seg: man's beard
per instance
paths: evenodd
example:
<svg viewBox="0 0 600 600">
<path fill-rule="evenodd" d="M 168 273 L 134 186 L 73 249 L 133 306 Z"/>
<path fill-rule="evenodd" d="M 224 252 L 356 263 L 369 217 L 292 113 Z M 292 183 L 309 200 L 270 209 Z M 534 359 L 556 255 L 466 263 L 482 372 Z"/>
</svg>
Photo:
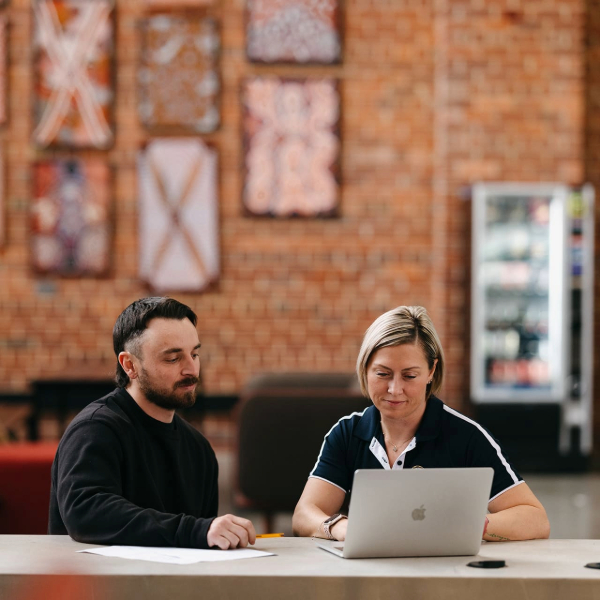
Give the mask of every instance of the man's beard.
<svg viewBox="0 0 600 600">
<path fill-rule="evenodd" d="M 199 377 L 189 377 L 178 382 L 172 389 L 168 389 L 154 386 L 147 371 L 142 368 L 141 372 L 138 376 L 138 384 L 141 390 L 144 394 L 147 400 L 160 407 L 169 410 L 173 410 L 181 408 L 188 408 L 194 405 L 196 398 L 196 388 L 190 391 L 183 393 L 177 393 L 177 388 L 199 383 Z"/>
</svg>

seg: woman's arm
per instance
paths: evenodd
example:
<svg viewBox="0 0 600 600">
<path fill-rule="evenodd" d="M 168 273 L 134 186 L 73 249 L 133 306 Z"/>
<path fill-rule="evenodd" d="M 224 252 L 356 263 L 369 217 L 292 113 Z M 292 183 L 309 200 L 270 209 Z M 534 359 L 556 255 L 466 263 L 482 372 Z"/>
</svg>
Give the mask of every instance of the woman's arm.
<svg viewBox="0 0 600 600">
<path fill-rule="evenodd" d="M 345 492 L 338 487 L 326 481 L 310 477 L 307 482 L 293 514 L 293 531 L 295 536 L 314 537 L 326 537 L 321 525 L 325 519 L 339 511 L 345 499 Z M 338 540 L 344 540 L 347 526 L 347 519 L 341 519 L 330 529 L 330 533 Z"/>
<path fill-rule="evenodd" d="M 526 483 L 522 483 L 497 496 L 489 505 L 489 522 L 483 539 L 489 541 L 507 541 L 549 538 L 550 526 L 545 510 L 542 505 L 530 489 Z"/>
</svg>

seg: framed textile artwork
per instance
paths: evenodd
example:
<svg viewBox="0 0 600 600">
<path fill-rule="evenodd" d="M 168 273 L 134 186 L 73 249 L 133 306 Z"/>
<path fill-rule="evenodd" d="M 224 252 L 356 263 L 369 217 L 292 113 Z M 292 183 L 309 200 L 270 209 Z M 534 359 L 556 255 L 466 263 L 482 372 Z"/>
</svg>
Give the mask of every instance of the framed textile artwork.
<svg viewBox="0 0 600 600">
<path fill-rule="evenodd" d="M 155 133 L 189 132 L 206 133 L 213 131 L 218 127 L 220 120 L 218 101 L 220 86 L 218 71 L 219 36 L 215 20 L 210 18 L 161 15 L 145 18 L 142 27 L 142 56 L 139 74 L 139 117 L 144 126 Z"/>
<path fill-rule="evenodd" d="M 246 51 L 250 61 L 272 63 L 282 62 L 293 63 L 316 63 L 329 64 L 341 62 L 341 13 L 339 4 L 340 0 L 247 0 L 246 17 Z"/>
<path fill-rule="evenodd" d="M 339 133 L 340 99 L 336 79 L 287 80 L 275 78 L 254 78 L 246 81 L 243 91 L 244 164 L 245 172 L 243 203 L 247 211 L 252 215 L 291 216 L 329 216 L 335 214 L 339 201 L 339 172 L 340 140 Z"/>
<path fill-rule="evenodd" d="M 162 292 L 169 291 L 200 291 L 218 278 L 220 266 L 219 262 L 217 152 L 197 138 L 155 138 L 139 153 L 138 165 L 140 276 L 152 289 Z"/>
<path fill-rule="evenodd" d="M 216 0 L 145 0 L 146 7 L 151 10 L 155 9 L 160 10 L 201 8 L 213 4 Z"/>
<path fill-rule="evenodd" d="M 114 29 L 114 0 L 33 0 L 34 24 L 34 125 L 33 140 L 39 147 L 62 146 L 74 148 L 90 147 L 103 149 L 111 146 L 114 138 L 112 123 Z"/>
<path fill-rule="evenodd" d="M 0 149 L 0 247 L 1 249 L 6 240 L 6 218 L 4 202 L 5 202 L 5 183 L 4 160 L 4 154 L 3 149 Z"/>
<path fill-rule="evenodd" d="M 7 119 L 7 101 L 8 59 L 8 18 L 5 13 L 0 16 L 0 124 L 6 123 Z"/>
<path fill-rule="evenodd" d="M 31 218 L 32 227 L 32 263 L 36 272 L 68 276 L 95 276 L 105 274 L 109 268 L 111 231 L 110 220 L 110 168 L 103 159 L 62 159 L 42 161 L 33 165 L 33 194 Z"/>
</svg>

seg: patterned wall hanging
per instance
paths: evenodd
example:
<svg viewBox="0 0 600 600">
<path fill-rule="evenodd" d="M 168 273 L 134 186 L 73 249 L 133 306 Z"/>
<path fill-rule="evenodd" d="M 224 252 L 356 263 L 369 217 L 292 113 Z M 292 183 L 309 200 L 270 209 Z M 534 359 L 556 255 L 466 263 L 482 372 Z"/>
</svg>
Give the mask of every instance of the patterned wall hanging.
<svg viewBox="0 0 600 600">
<path fill-rule="evenodd" d="M 338 176 L 340 147 L 339 128 L 340 100 L 336 81 L 332 79 L 294 80 L 283 80 L 275 78 L 254 78 L 246 82 L 243 92 L 244 117 L 245 175 L 243 202 L 248 212 L 255 215 L 293 216 L 331 215 L 335 213 L 339 200 Z"/>
<path fill-rule="evenodd" d="M 8 63 L 8 17 L 4 14 L 0 16 L 0 124 L 6 123 L 7 119 L 7 81 L 8 75 L 7 71 Z"/>
<path fill-rule="evenodd" d="M 0 248 L 3 246 L 6 240 L 6 222 L 5 207 L 4 205 L 5 201 L 4 197 L 5 195 L 5 184 L 4 161 L 4 156 L 3 149 L 0 149 Z"/>
<path fill-rule="evenodd" d="M 338 0 L 247 0 L 247 17 L 246 33 L 247 55 L 251 61 L 262 62 L 322 63 L 327 64 L 335 63 L 341 61 L 340 9 Z"/>
<path fill-rule="evenodd" d="M 114 137 L 111 122 L 113 91 L 113 79 L 112 70 L 114 25 L 113 20 L 114 0 L 33 0 L 35 29 L 34 40 L 35 71 L 34 100 L 34 124 L 33 141 L 40 146 L 57 145 L 76 148 L 86 147 L 105 148 L 111 146 Z"/>
<path fill-rule="evenodd" d="M 193 8 L 204 7 L 213 4 L 216 0 L 145 0 L 146 7 L 151 10 L 156 9 L 170 9 Z"/>
<path fill-rule="evenodd" d="M 217 178 L 217 152 L 196 138 L 157 138 L 149 143 L 139 156 L 138 167 L 140 270 L 140 278 L 156 291 L 199 291 L 218 278 L 219 271 L 218 201 Z"/>
<path fill-rule="evenodd" d="M 70 276 L 101 275 L 109 269 L 111 228 L 110 223 L 110 170 L 106 162 L 100 159 L 60 159 L 39 162 L 33 165 L 32 239 L 32 263 L 37 272 Z"/>
<path fill-rule="evenodd" d="M 142 27 L 142 59 L 139 74 L 140 95 L 139 104 L 139 117 L 144 126 L 156 133 L 181 132 L 207 133 L 215 130 L 220 123 L 218 100 L 220 84 L 217 66 L 219 39 L 216 22 L 210 18 L 191 18 L 161 15 L 146 18 Z"/>
</svg>

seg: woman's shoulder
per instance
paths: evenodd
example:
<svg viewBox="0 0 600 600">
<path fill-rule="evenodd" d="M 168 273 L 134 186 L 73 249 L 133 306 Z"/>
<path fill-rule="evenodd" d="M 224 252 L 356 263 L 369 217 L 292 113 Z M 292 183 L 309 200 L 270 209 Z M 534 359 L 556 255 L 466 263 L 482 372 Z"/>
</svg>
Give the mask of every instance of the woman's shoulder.
<svg viewBox="0 0 600 600">
<path fill-rule="evenodd" d="M 495 440 L 488 430 L 485 428 L 474 419 L 451 407 L 443 402 L 439 401 L 442 406 L 443 422 L 443 426 L 450 429 L 454 432 L 459 432 L 472 439 L 475 439 L 494 444 Z"/>
<path fill-rule="evenodd" d="M 326 437 L 330 435 L 346 435 L 351 434 L 358 428 L 364 426 L 364 420 L 371 421 L 375 416 L 376 409 L 372 404 L 361 411 L 356 411 L 339 418 L 337 422 L 333 424 Z"/>
</svg>

